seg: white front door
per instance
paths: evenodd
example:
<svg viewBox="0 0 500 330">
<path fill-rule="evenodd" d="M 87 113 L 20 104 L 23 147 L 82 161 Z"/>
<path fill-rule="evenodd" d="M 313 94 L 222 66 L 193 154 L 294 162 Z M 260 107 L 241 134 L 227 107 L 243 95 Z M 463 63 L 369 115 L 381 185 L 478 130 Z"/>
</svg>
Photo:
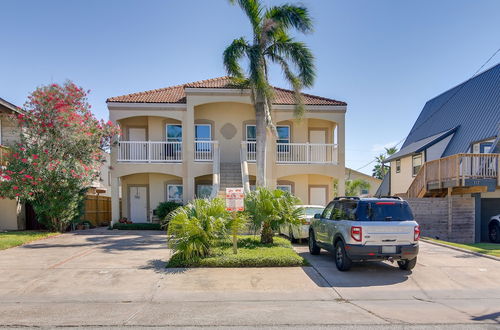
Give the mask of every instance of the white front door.
<svg viewBox="0 0 500 330">
<path fill-rule="evenodd" d="M 327 193 L 327 188 L 325 187 L 309 187 L 310 191 L 309 196 L 310 194 L 310 199 L 309 204 L 314 205 L 326 205 L 327 201 L 326 199 Z"/>
<path fill-rule="evenodd" d="M 146 141 L 146 128 L 129 128 L 128 131 L 128 140 L 131 141 Z"/>
<path fill-rule="evenodd" d="M 326 161 L 327 151 L 326 146 L 316 145 L 317 144 L 326 144 L 326 131 L 322 130 L 309 130 L 309 143 L 311 143 L 310 150 L 310 158 L 311 162 L 322 163 Z"/>
<path fill-rule="evenodd" d="M 148 222 L 148 216 L 147 190 L 147 186 L 134 186 L 129 188 L 129 192 L 130 214 L 129 219 L 135 223 L 141 223 Z"/>
</svg>

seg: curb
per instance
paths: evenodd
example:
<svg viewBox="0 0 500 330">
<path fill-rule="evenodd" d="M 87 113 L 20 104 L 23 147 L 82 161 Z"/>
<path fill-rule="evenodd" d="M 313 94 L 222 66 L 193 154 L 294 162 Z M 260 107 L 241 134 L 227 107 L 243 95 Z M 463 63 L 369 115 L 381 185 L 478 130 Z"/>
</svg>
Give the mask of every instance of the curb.
<svg viewBox="0 0 500 330">
<path fill-rule="evenodd" d="M 484 254 L 476 252 L 461 248 L 445 244 L 436 242 L 431 240 L 428 240 L 424 238 L 421 238 L 421 240 L 427 243 L 432 244 L 438 246 L 447 248 L 466 253 L 472 254 L 477 256 L 491 259 L 496 261 L 500 261 L 500 258 L 495 256 L 489 255 Z"/>
</svg>

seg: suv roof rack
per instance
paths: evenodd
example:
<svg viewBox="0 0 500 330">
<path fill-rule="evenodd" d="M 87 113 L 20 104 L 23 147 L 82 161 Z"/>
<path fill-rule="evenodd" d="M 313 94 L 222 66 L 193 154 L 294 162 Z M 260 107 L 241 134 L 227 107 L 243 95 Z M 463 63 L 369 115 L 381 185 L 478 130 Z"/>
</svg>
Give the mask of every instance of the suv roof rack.
<svg viewBox="0 0 500 330">
<path fill-rule="evenodd" d="M 380 196 L 377 198 L 382 198 L 393 199 L 402 200 L 402 198 L 398 196 Z"/>
<path fill-rule="evenodd" d="M 335 197 L 334 200 L 344 200 L 342 199 L 351 200 L 360 200 L 360 198 L 359 197 L 351 196 L 337 196 L 339 197 Z"/>
</svg>

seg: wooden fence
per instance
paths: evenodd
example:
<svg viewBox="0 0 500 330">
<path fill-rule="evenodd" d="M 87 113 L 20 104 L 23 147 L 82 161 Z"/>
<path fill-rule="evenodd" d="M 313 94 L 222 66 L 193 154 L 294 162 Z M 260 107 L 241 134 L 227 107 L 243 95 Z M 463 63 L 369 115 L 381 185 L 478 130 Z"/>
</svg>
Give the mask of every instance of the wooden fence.
<svg viewBox="0 0 500 330">
<path fill-rule="evenodd" d="M 84 214 L 81 220 L 87 220 L 91 222 L 95 226 L 100 226 L 108 224 L 111 222 L 111 198 L 106 196 L 92 195 L 87 195 L 85 201 L 85 205 Z"/>
</svg>

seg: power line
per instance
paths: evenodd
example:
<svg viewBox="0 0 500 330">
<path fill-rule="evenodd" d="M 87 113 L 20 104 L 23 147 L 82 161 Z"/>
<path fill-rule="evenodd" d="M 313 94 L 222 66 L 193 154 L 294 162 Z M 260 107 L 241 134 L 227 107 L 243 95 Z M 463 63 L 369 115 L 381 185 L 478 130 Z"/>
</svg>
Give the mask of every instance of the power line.
<svg viewBox="0 0 500 330">
<path fill-rule="evenodd" d="M 500 48 L 498 48 L 474 73 L 472 76 L 463 83 L 460 86 L 455 93 L 450 96 L 442 105 L 427 118 L 421 123 L 417 126 L 412 128 L 410 132 L 410 133 L 420 128 L 442 109 L 451 99 L 461 91 L 463 87 L 483 69 L 500 51 Z M 362 169 L 371 164 L 377 161 L 377 159 L 375 159 L 363 166 L 357 169 L 358 170 Z M 401 141 L 397 143 L 394 147 L 396 147 L 406 139 L 406 137 L 401 140 Z M 387 156 L 387 152 L 382 155 Z"/>
</svg>

